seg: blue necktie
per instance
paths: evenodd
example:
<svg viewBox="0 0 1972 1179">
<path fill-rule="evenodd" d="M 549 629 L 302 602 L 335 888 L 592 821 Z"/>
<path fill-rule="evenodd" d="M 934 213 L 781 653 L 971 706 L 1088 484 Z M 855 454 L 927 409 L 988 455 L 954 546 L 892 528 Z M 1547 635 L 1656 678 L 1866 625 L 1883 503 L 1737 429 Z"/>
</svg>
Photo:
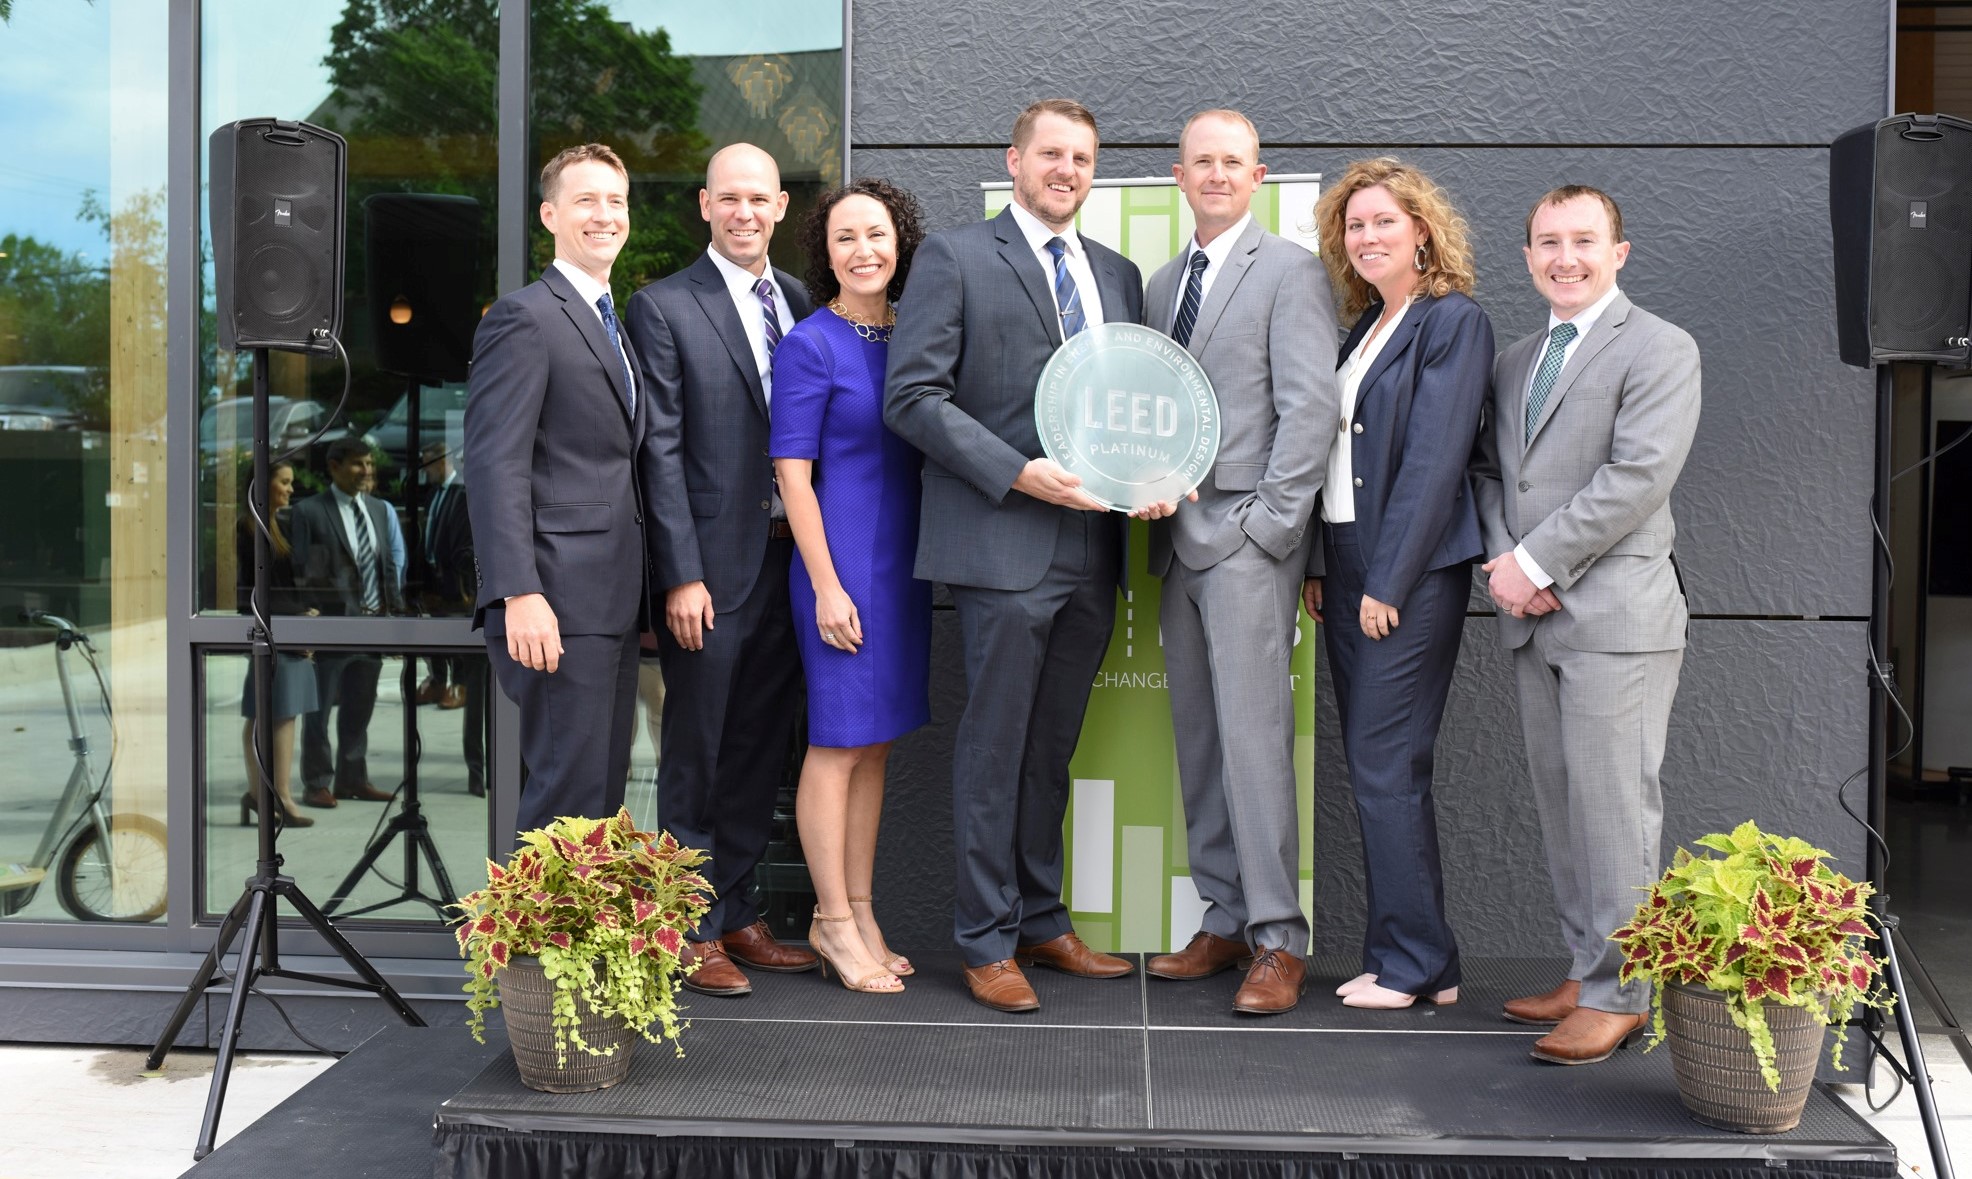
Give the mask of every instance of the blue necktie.
<svg viewBox="0 0 1972 1179">
<path fill-rule="evenodd" d="M 1061 237 L 1050 238 L 1046 246 L 1054 261 L 1054 291 L 1061 322 L 1061 328 L 1064 342 L 1086 328 L 1086 317 L 1077 287 L 1066 263 L 1066 245 Z"/>
<path fill-rule="evenodd" d="M 1188 345 L 1198 314 L 1202 300 L 1202 275 L 1209 265 L 1209 257 L 1201 250 L 1194 250 L 1189 260 L 1189 274 L 1171 335 L 1181 345 Z"/>
<path fill-rule="evenodd" d="M 1550 335 L 1547 349 L 1530 387 L 1526 404 L 1524 445 L 1530 441 L 1545 402 L 1554 388 L 1565 361 L 1566 349 L 1577 333 L 1576 325 L 1568 322 L 1557 324 Z"/>
<path fill-rule="evenodd" d="M 361 589 L 361 604 L 365 611 L 376 614 L 380 607 L 378 565 L 374 541 L 366 512 L 360 500 L 352 497 L 349 505 L 355 517 L 355 553 Z"/>
<path fill-rule="evenodd" d="M 773 285 L 769 279 L 762 277 L 753 287 L 762 304 L 765 346 L 768 357 L 770 361 L 782 337 Z"/>
<path fill-rule="evenodd" d="M 624 381 L 626 407 L 631 417 L 635 417 L 635 387 L 621 343 L 618 322 L 614 314 L 611 295 L 606 292 L 597 298 L 596 304 L 610 343 L 618 359 Z"/>
</svg>

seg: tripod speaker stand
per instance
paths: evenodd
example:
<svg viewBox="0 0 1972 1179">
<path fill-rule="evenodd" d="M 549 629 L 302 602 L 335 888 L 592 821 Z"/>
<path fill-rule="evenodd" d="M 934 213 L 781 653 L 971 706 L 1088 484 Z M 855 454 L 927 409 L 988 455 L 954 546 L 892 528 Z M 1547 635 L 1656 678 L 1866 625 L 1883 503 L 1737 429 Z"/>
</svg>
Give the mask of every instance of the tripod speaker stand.
<svg viewBox="0 0 1972 1179">
<path fill-rule="evenodd" d="M 221 923 L 212 949 L 206 954 L 146 1062 L 149 1070 L 159 1069 L 191 1014 L 214 985 L 232 984 L 218 1045 L 218 1056 L 193 1157 L 202 1159 L 211 1152 L 242 1025 L 247 996 L 262 978 L 277 977 L 376 994 L 409 1026 L 426 1026 L 423 1020 L 282 870 L 283 861 L 277 850 L 277 812 L 282 807 L 271 786 L 273 690 L 277 663 L 270 625 L 270 545 L 267 527 L 271 467 L 269 451 L 268 348 L 253 348 L 252 444 L 254 473 L 249 503 L 255 522 L 251 645 L 255 721 L 253 737 L 258 821 L 258 849 L 255 871 Z M 358 976 L 353 980 L 293 970 L 280 965 L 278 905 L 284 899 Z M 222 960 L 243 933 L 239 959 L 230 978 L 222 974 Z"/>
</svg>

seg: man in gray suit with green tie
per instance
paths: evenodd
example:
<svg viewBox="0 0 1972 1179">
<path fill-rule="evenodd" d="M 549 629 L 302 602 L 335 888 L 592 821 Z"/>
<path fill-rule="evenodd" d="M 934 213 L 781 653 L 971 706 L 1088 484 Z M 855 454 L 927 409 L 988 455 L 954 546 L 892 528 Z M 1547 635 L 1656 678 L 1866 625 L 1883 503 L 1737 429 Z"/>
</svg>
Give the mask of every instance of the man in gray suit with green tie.
<svg viewBox="0 0 1972 1179">
<path fill-rule="evenodd" d="M 1491 428 L 1482 432 L 1474 486 L 1491 561 L 1485 564 L 1503 646 L 1512 651 L 1529 769 L 1570 964 L 1566 979 L 1548 993 L 1509 1000 L 1504 1015 L 1517 1022 L 1554 1027 L 1532 1048 L 1535 1058 L 1558 1064 L 1593 1064 L 1639 1035 L 1650 1008 L 1647 983 L 1620 983 L 1621 953 L 1607 936 L 1632 914 L 1640 893 L 1659 874 L 1662 809 L 1659 772 L 1686 639 L 1687 607 L 1672 555 L 1676 531 L 1668 499 L 1692 444 L 1700 410 L 1700 359 L 1689 334 L 1632 304 L 1614 283 L 1629 253 L 1619 208 L 1603 191 L 1569 185 L 1542 196 L 1528 217 L 1525 254 L 1534 284 L 1550 305 L 1548 328 L 1501 351 L 1495 366 Z"/>
<path fill-rule="evenodd" d="M 1155 977 L 1185 980 L 1208 977 L 1252 957 L 1232 1006 L 1244 1014 L 1267 1015 L 1292 1010 L 1305 986 L 1310 930 L 1299 904 L 1299 855 L 1290 659 L 1296 636 L 1296 607 L 1312 534 L 1308 527 L 1337 420 L 1338 388 L 1334 373 L 1335 321 L 1326 272 L 1312 253 L 1260 228 L 1248 211 L 1265 171 L 1252 121 L 1235 110 L 1207 110 L 1191 117 L 1181 134 L 1174 174 L 1197 222 L 1194 240 L 1149 280 L 1146 320 L 1187 347 L 1205 368 L 1219 403 L 1222 433 L 1218 458 L 1193 502 L 1151 525 L 1150 573 L 1164 578 L 1160 616 L 1193 882 L 1206 906 L 1200 928 L 1183 951 L 1150 958 L 1145 971 Z"/>
</svg>

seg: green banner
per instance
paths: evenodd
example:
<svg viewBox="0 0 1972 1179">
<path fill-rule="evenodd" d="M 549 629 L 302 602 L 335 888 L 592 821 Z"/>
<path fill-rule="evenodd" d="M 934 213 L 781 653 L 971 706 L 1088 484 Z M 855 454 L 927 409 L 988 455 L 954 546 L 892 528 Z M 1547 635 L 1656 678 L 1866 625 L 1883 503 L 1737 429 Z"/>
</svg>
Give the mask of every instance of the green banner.
<svg viewBox="0 0 1972 1179">
<path fill-rule="evenodd" d="M 1068 850 L 1066 900 L 1078 932 L 1092 946 L 1101 950 L 1158 952 L 1181 947 L 1198 928 L 1203 908 L 1191 879 L 1158 620 L 1162 581 L 1147 573 L 1148 525 L 1133 521 L 1128 595 L 1118 608 L 1114 635 L 1092 694 L 1077 753 L 1072 761 L 1073 791 L 1064 833 Z M 1077 217 L 1077 231 L 1128 256 L 1147 276 L 1181 251 L 1195 228 L 1188 205 L 1170 179 L 1099 181 Z M 1295 762 L 1298 802 L 1301 907 L 1312 923 L 1312 840 L 1316 626 L 1302 613 L 1291 664 L 1295 705 Z M 1319 189 L 1318 175 L 1269 178 L 1256 194 L 1251 211 L 1262 226 L 1313 250 L 1313 208 Z M 1012 198 L 1009 184 L 985 185 L 985 215 L 996 216 Z"/>
</svg>

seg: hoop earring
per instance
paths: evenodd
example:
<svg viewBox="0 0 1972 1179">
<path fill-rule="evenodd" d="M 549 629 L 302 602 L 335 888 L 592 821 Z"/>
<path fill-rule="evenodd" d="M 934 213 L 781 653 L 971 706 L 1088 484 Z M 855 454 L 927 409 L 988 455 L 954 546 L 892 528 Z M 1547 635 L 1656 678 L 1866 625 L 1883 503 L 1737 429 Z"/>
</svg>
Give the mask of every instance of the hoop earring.
<svg viewBox="0 0 1972 1179">
<path fill-rule="evenodd" d="M 1421 273 L 1427 271 L 1427 253 L 1425 243 L 1420 243 L 1415 249 L 1413 264 L 1415 269 Z"/>
</svg>

